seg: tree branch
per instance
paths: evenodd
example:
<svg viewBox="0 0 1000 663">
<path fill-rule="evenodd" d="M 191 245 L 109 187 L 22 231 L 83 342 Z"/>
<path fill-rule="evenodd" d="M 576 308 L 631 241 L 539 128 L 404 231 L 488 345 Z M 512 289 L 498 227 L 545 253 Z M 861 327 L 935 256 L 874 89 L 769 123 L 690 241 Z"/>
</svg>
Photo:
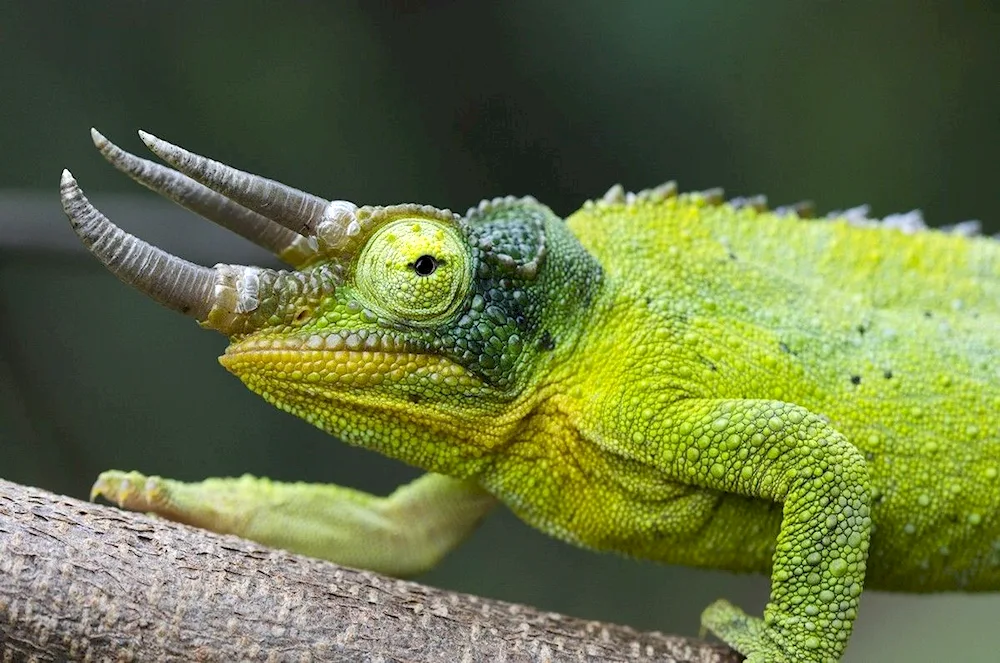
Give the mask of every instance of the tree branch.
<svg viewBox="0 0 1000 663">
<path fill-rule="evenodd" d="M 620 661 L 734 663 L 742 658 L 723 647 L 657 633 L 639 633 L 629 628 L 541 612 L 529 607 L 436 589 L 270 549 L 243 540 L 61 496 L 0 480 L 0 661 L 361 661 Z"/>
</svg>

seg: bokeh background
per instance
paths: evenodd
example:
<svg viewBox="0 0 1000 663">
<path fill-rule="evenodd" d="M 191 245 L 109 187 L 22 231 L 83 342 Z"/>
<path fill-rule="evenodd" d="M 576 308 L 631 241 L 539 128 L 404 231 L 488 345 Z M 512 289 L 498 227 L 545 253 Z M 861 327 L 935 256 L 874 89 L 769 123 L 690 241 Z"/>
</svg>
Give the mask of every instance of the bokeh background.
<svg viewBox="0 0 1000 663">
<path fill-rule="evenodd" d="M 170 250 L 203 263 L 238 261 L 273 264 L 262 252 L 150 195 L 107 166 L 89 143 L 92 125 L 126 148 L 143 153 L 134 131 L 142 127 L 196 151 L 329 197 L 376 203 L 415 201 L 461 209 L 498 194 L 532 194 L 565 215 L 618 181 L 633 190 L 677 178 L 685 189 L 723 185 L 733 196 L 766 192 L 773 204 L 812 198 L 821 211 L 870 202 L 876 215 L 922 207 L 932 225 L 977 218 L 997 232 L 1000 126 L 1000 11 L 993 2 L 622 2 L 399 2 L 345 3 L 174 2 L 2 3 L 0 17 L 0 476 L 83 498 L 95 473 L 112 466 L 187 479 L 252 472 L 278 478 L 336 482 L 384 493 L 416 474 L 398 463 L 341 444 L 259 401 L 215 363 L 225 341 L 122 286 L 80 250 L 57 204 L 57 177 L 70 166 L 93 201 L 121 225 Z M 424 581 L 451 588 L 669 632 L 695 634 L 701 608 L 722 595 L 758 611 L 767 597 L 767 579 L 655 565 L 584 552 L 546 538 L 500 512 Z M 867 592 L 848 661 L 995 661 L 1000 644 L 1000 599 L 989 596 L 907 596 Z"/>
</svg>

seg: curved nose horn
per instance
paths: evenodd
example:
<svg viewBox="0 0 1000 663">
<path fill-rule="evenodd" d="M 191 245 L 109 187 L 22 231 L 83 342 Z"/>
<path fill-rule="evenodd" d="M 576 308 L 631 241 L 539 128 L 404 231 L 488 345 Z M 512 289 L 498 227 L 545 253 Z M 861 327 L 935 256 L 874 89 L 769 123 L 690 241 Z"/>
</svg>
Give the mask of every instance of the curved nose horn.
<svg viewBox="0 0 1000 663">
<path fill-rule="evenodd" d="M 191 263 L 151 245 L 119 228 L 89 202 L 69 171 L 64 169 L 60 185 L 63 208 L 74 230 L 91 252 L 118 278 L 165 306 L 193 317 L 205 326 L 229 335 L 245 332 L 261 320 L 267 320 L 269 311 L 262 311 L 262 301 L 273 289 L 273 281 L 282 275 L 293 280 L 297 274 L 237 265 L 220 265 L 208 268 Z"/>
<path fill-rule="evenodd" d="M 150 189 L 170 199 L 184 207 L 237 233 L 294 265 L 301 264 L 312 258 L 315 253 L 306 238 L 214 191 L 181 173 L 159 164 L 136 156 L 117 146 L 95 129 L 91 129 L 92 141 L 105 158 L 118 169 Z"/>
<path fill-rule="evenodd" d="M 60 183 L 61 197 L 64 211 L 69 218 L 74 230 L 92 253 L 111 271 L 123 281 L 133 286 L 163 305 L 201 320 L 206 320 L 213 304 L 213 291 L 217 280 L 215 270 L 190 263 L 149 244 L 122 230 L 90 204 L 70 172 L 64 169 Z"/>
</svg>

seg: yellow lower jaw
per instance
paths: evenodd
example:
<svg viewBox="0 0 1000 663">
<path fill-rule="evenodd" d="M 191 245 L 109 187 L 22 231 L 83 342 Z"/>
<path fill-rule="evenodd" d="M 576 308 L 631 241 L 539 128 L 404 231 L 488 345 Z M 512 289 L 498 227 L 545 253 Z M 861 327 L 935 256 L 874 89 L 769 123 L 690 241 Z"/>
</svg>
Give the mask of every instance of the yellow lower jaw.
<svg viewBox="0 0 1000 663">
<path fill-rule="evenodd" d="M 267 380 L 320 384 L 355 388 L 400 383 L 424 383 L 430 391 L 439 386 L 442 390 L 477 386 L 481 383 L 460 366 L 442 357 L 426 354 L 373 351 L 241 348 L 238 344 L 227 349 L 219 361 L 226 369 L 241 378 L 250 375 Z"/>
<path fill-rule="evenodd" d="M 342 437 L 348 432 L 369 431 L 379 428 L 381 420 L 388 419 L 438 433 L 441 439 L 459 440 L 485 451 L 506 444 L 514 430 L 534 406 L 533 399 L 498 402 L 494 391 L 479 378 L 451 360 L 432 354 L 387 351 L 311 349 L 286 345 L 288 338 L 268 347 L 262 339 L 232 345 L 220 359 L 220 363 L 250 389 L 274 405 Z"/>
<path fill-rule="evenodd" d="M 262 349 L 237 346 L 228 349 L 219 362 L 253 391 L 275 406 L 292 413 L 344 439 L 349 439 L 351 434 L 369 434 L 387 427 L 385 420 L 406 421 L 422 429 L 439 433 L 442 439 L 479 439 L 484 448 L 499 444 L 498 430 L 483 434 L 486 422 L 471 415 L 469 395 L 482 394 L 484 384 L 460 366 L 444 358 L 425 354 L 338 350 Z M 472 396 L 471 405 L 480 404 L 480 400 Z"/>
</svg>

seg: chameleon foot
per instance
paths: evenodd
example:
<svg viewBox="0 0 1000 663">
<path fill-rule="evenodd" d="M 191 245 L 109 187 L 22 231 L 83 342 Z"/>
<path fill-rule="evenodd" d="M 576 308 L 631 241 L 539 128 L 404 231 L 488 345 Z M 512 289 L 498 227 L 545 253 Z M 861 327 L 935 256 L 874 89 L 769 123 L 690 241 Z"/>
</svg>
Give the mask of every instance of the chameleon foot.
<svg viewBox="0 0 1000 663">
<path fill-rule="evenodd" d="M 703 611 L 701 618 L 702 628 L 706 629 L 746 657 L 746 663 L 825 663 L 824 659 L 798 655 L 790 656 L 773 638 L 763 620 L 746 614 L 739 608 L 724 600 L 718 600 Z"/>
<path fill-rule="evenodd" d="M 201 482 L 189 483 L 156 476 L 148 476 L 134 471 L 128 472 L 110 470 L 101 473 L 91 488 L 91 500 L 101 497 L 125 509 L 150 513 L 175 521 L 223 533 L 232 533 L 246 535 L 245 531 L 255 509 L 260 506 L 260 501 L 270 495 L 271 481 L 248 476 L 232 479 L 209 479 Z"/>
<path fill-rule="evenodd" d="M 115 470 L 102 472 L 93 485 L 90 492 L 90 500 L 94 501 L 97 497 L 101 497 L 123 508 L 131 510 L 157 512 L 165 509 L 170 504 L 169 491 L 165 481 L 157 476 L 148 477 L 138 472 L 126 472 Z"/>
<path fill-rule="evenodd" d="M 399 576 L 417 574 L 434 566 L 446 553 L 460 543 L 495 504 L 495 498 L 474 483 L 434 474 L 424 475 L 384 498 L 333 484 L 285 483 L 248 475 L 230 478 L 209 478 L 194 483 L 160 477 L 113 470 L 101 473 L 91 491 L 91 500 L 100 496 L 126 509 L 141 511 L 222 534 L 233 534 L 271 546 L 347 565 Z"/>
</svg>

